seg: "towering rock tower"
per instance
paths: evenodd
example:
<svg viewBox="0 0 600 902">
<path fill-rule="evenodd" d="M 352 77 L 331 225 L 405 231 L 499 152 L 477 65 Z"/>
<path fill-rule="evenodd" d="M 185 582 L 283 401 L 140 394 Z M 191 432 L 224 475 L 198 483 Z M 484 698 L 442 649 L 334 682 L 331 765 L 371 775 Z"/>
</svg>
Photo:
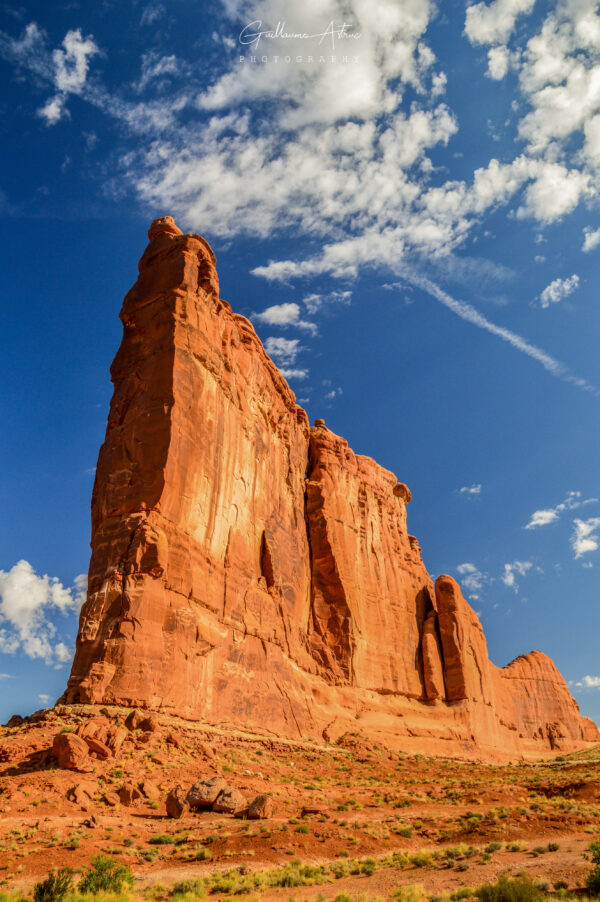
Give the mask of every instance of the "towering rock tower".
<svg viewBox="0 0 600 902">
<path fill-rule="evenodd" d="M 124 336 L 111 370 L 114 387 L 105 441 L 100 451 L 92 502 L 92 552 L 87 600 L 82 610 L 75 660 L 63 702 L 144 706 L 207 721 L 246 727 L 292 737 L 316 737 L 357 729 L 415 750 L 488 754 L 547 753 L 549 748 L 571 749 L 600 738 L 594 724 L 583 718 L 554 664 L 538 651 L 520 658 L 502 670 L 490 663 L 482 627 L 451 577 L 439 577 L 435 589 L 423 564 L 417 540 L 406 531 L 406 508 L 411 496 L 406 486 L 369 458 L 357 455 L 320 420 L 312 427 L 248 321 L 220 299 L 214 255 L 203 237 L 182 233 L 169 216 L 152 223 L 137 282 L 125 298 L 121 314 Z"/>
</svg>

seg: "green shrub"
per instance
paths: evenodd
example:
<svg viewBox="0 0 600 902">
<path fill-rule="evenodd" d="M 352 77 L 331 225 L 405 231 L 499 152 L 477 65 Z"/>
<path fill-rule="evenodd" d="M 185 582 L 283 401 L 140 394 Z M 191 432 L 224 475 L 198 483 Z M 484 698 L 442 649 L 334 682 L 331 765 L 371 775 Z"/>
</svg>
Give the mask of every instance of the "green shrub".
<svg viewBox="0 0 600 902">
<path fill-rule="evenodd" d="M 428 897 L 424 889 L 421 885 L 409 885 L 400 888 L 392 895 L 391 902 L 426 902 Z"/>
<path fill-rule="evenodd" d="M 498 851 L 502 849 L 502 842 L 491 842 L 484 848 L 484 852 L 488 854 Z"/>
<path fill-rule="evenodd" d="M 503 875 L 495 884 L 486 884 L 475 890 L 475 896 L 482 902 L 541 902 L 543 895 L 542 891 L 530 880 L 526 878 L 518 879 L 510 879 Z"/>
<path fill-rule="evenodd" d="M 78 889 L 80 893 L 93 893 L 104 891 L 120 893 L 125 883 L 130 886 L 135 882 L 130 868 L 101 853 L 92 858 L 92 866 L 87 870 L 79 884 Z"/>
<path fill-rule="evenodd" d="M 600 895 L 600 841 L 595 841 L 590 844 L 589 850 L 590 856 L 593 866 L 586 879 L 586 886 L 591 896 L 596 896 Z"/>
<path fill-rule="evenodd" d="M 73 871 L 69 868 L 61 868 L 60 870 L 51 872 L 45 880 L 37 883 L 34 888 L 33 893 L 34 902 L 60 902 L 72 891 L 73 885 Z"/>
<path fill-rule="evenodd" d="M 156 834 L 148 840 L 149 844 L 160 845 L 175 844 L 175 837 L 171 835 L 167 834 Z"/>
</svg>

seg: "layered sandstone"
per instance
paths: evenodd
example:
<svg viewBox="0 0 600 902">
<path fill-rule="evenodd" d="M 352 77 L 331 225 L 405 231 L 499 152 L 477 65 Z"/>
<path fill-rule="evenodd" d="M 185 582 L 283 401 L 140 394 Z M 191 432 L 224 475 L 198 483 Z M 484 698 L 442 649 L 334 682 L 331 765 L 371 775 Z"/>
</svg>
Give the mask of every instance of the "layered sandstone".
<svg viewBox="0 0 600 902">
<path fill-rule="evenodd" d="M 542 753 L 550 748 L 572 748 L 599 738 L 595 726 L 581 716 L 554 664 L 536 651 L 501 670 L 490 663 L 481 625 L 450 576 L 438 578 L 435 588 L 424 566 L 417 540 L 406 531 L 406 508 L 411 492 L 390 472 L 354 452 L 319 420 L 312 429 L 291 390 L 265 351 L 252 326 L 220 299 L 213 251 L 199 235 L 184 235 L 168 216 L 152 224 L 136 282 L 122 307 L 123 339 L 111 370 L 114 387 L 105 441 L 100 451 L 92 502 L 92 550 L 87 601 L 82 610 L 76 655 L 64 701 L 132 705 L 291 736 L 330 737 L 358 727 L 391 741 L 431 751 L 433 741 L 442 752 Z"/>
</svg>

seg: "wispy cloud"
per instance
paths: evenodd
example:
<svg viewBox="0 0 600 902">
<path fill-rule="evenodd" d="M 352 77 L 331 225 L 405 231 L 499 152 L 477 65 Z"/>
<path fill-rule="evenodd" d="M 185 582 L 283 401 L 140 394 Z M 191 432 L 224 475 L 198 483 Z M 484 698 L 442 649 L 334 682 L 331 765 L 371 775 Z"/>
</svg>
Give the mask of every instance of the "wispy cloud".
<svg viewBox="0 0 600 902">
<path fill-rule="evenodd" d="M 480 600 L 480 593 L 485 585 L 491 582 L 489 575 L 478 568 L 473 564 L 468 561 L 457 566 L 456 570 L 461 578 L 461 582 L 463 586 L 469 593 L 470 600 Z"/>
<path fill-rule="evenodd" d="M 470 498 L 475 497 L 480 495 L 482 491 L 482 484 L 473 484 L 469 486 L 464 486 L 459 489 L 459 493 L 466 496 Z"/>
<path fill-rule="evenodd" d="M 580 280 L 578 274 L 576 274 L 564 279 L 558 278 L 551 282 L 541 293 L 539 297 L 539 303 L 542 308 L 546 309 L 552 304 L 558 303 L 566 298 L 570 295 L 578 288 Z"/>
<path fill-rule="evenodd" d="M 571 540 L 573 550 L 577 559 L 587 553 L 598 550 L 600 540 L 598 534 L 598 530 L 600 527 L 600 517 L 594 517 L 586 520 L 576 519 L 573 521 L 574 529 Z"/>
<path fill-rule="evenodd" d="M 518 592 L 518 584 L 516 579 L 516 575 L 523 577 L 532 569 L 533 565 L 532 561 L 520 561 L 516 560 L 511 563 L 506 563 L 504 566 L 504 571 L 502 577 L 502 582 L 507 586 Z"/>
<path fill-rule="evenodd" d="M 469 304 L 455 299 L 433 282 L 425 277 L 414 273 L 403 273 L 403 277 L 429 294 L 453 312 L 462 319 L 498 337 L 509 344 L 514 348 L 542 365 L 549 373 L 557 378 L 575 385 L 585 391 L 595 394 L 600 394 L 599 390 L 586 380 L 571 374 L 566 366 L 546 352 L 516 333 L 506 328 L 495 324 Z"/>
<path fill-rule="evenodd" d="M 582 499 L 580 491 L 569 491 L 562 502 L 551 508 L 541 509 L 534 511 L 529 521 L 524 528 L 529 530 L 548 525 L 557 521 L 562 513 L 567 510 L 573 510 L 585 505 L 598 502 L 597 498 Z"/>
<path fill-rule="evenodd" d="M 307 369 L 295 368 L 284 367 L 279 368 L 281 373 L 286 380 L 304 380 L 308 378 L 309 372 Z"/>
</svg>

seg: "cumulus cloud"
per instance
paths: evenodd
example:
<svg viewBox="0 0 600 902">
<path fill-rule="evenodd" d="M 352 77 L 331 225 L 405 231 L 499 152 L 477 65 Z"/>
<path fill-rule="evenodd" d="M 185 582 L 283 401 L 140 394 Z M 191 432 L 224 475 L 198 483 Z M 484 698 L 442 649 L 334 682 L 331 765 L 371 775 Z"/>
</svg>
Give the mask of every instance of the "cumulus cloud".
<svg viewBox="0 0 600 902">
<path fill-rule="evenodd" d="M 260 313 L 256 313 L 252 314 L 252 319 L 270 326 L 289 327 L 296 327 L 307 331 L 314 335 L 317 331 L 317 327 L 315 323 L 301 319 L 301 307 L 296 303 L 292 302 L 288 302 L 277 305 L 270 306 Z"/>
<path fill-rule="evenodd" d="M 536 0 L 495 0 L 489 4 L 482 2 L 469 6 L 466 13 L 465 31 L 470 41 L 475 44 L 503 44 L 507 42 L 515 26 L 518 17 L 530 13 L 533 9 Z"/>
<path fill-rule="evenodd" d="M 21 560 L 8 571 L 0 570 L 0 651 L 11 654 L 21 649 L 28 657 L 41 659 L 50 664 L 67 660 L 65 643 L 55 643 L 57 628 L 50 618 L 53 612 L 66 614 L 78 611 L 85 600 L 87 577 L 82 574 L 77 577 L 72 587 L 64 587 L 57 577 L 39 576 L 27 561 Z"/>
<path fill-rule="evenodd" d="M 299 339 L 288 339 L 281 337 L 277 337 L 269 336 L 263 344 L 267 353 L 275 362 L 284 366 L 294 364 L 299 353 L 302 350 Z"/>
<path fill-rule="evenodd" d="M 574 684 L 578 687 L 589 688 L 600 688 L 600 676 L 586 675 L 579 681 Z"/>
<path fill-rule="evenodd" d="M 586 520 L 576 519 L 573 522 L 574 529 L 571 539 L 571 544 L 577 560 L 585 554 L 597 550 L 599 546 L 599 541 L 598 530 L 600 527 L 600 517 L 593 517 Z"/>
<path fill-rule="evenodd" d="M 504 571 L 502 576 L 502 580 L 505 585 L 514 589 L 515 592 L 518 592 L 518 585 L 516 579 L 516 574 L 523 577 L 526 576 L 533 566 L 532 561 L 520 561 L 516 560 L 511 563 L 506 563 L 504 566 Z"/>
<path fill-rule="evenodd" d="M 479 496 L 482 490 L 482 484 L 473 484 L 469 486 L 464 486 L 459 489 L 460 493 L 468 497 L 472 497 Z"/>
<path fill-rule="evenodd" d="M 593 498 L 583 499 L 580 491 L 569 491 L 564 500 L 552 508 L 540 509 L 535 511 L 531 516 L 529 522 L 525 525 L 524 529 L 533 529 L 556 522 L 564 511 L 576 509 L 587 504 L 596 503 L 599 499 Z"/>
<path fill-rule="evenodd" d="M 551 282 L 541 293 L 539 297 L 539 303 L 542 308 L 548 308 L 551 304 L 558 303 L 573 293 L 579 286 L 580 280 L 578 274 L 576 274 L 564 279 L 558 278 Z"/>
<path fill-rule="evenodd" d="M 460 577 L 462 585 L 469 593 L 470 600 L 480 600 L 480 593 L 485 585 L 491 581 L 487 573 L 481 571 L 472 563 L 466 562 L 457 566 L 456 570 Z"/>
<path fill-rule="evenodd" d="M 487 75 L 494 80 L 502 80 L 506 75 L 508 71 L 510 59 L 509 50 L 505 47 L 493 47 L 488 53 L 488 64 Z"/>
<path fill-rule="evenodd" d="M 39 700 L 45 705 L 48 705 L 51 699 L 50 695 L 44 693 L 40 693 L 38 696 Z"/>
<path fill-rule="evenodd" d="M 600 229 L 593 230 L 589 227 L 584 229 L 584 242 L 582 248 L 583 252 L 587 253 L 597 248 L 600 244 Z"/>
<path fill-rule="evenodd" d="M 432 0 L 311 0 L 294 10 L 294 30 L 312 32 L 318 22 L 345 20 L 361 35 L 352 64 L 251 64 L 226 53 L 208 85 L 205 70 L 191 67 L 182 80 L 182 62 L 173 55 L 144 54 L 138 90 L 148 91 L 179 74 L 179 82 L 157 100 L 130 103 L 124 92 L 110 94 L 88 76 L 89 62 L 99 50 L 93 39 L 73 30 L 54 53 L 43 52 L 47 39 L 36 25 L 16 41 L 0 36 L 0 53 L 35 71 L 43 71 L 56 91 L 41 113 L 50 125 L 68 114 L 65 98 L 76 92 L 131 132 L 150 137 L 122 154 L 114 181 L 115 191 L 131 190 L 145 205 L 168 208 L 188 226 L 226 238 L 243 235 L 265 238 L 285 233 L 309 238 L 320 251 L 298 260 L 273 259 L 254 269 L 255 274 L 276 282 L 327 275 L 351 280 L 367 268 L 421 272 L 423 264 L 445 266 L 445 272 L 486 215 L 509 204 L 512 213 L 543 225 L 556 222 L 597 194 L 600 153 L 600 105 L 596 113 L 595 45 L 591 37 L 600 27 L 592 0 L 559 3 L 520 48 L 512 45 L 518 19 L 532 10 L 534 0 L 499 0 L 468 5 L 465 29 L 471 42 L 489 47 L 488 74 L 498 80 L 514 69 L 525 101 L 519 131 L 527 150 L 511 160 L 490 159 L 462 180 L 449 177 L 436 167 L 436 160 L 458 131 L 458 121 L 444 99 L 446 77 L 427 42 L 427 30 L 436 9 Z M 498 337 L 542 364 L 550 373 L 590 392 L 595 389 L 541 349 L 428 283 L 425 290 L 459 316 Z M 231 19 L 231 35 L 253 18 L 265 23 L 278 21 L 281 7 L 273 0 L 223 0 L 222 10 Z M 304 40 L 284 47 L 294 60 L 311 52 Z M 571 152 L 575 132 L 583 142 L 580 153 Z M 161 5 L 150 3 L 145 24 Z M 315 311 L 305 302 L 308 318 Z"/>
</svg>

